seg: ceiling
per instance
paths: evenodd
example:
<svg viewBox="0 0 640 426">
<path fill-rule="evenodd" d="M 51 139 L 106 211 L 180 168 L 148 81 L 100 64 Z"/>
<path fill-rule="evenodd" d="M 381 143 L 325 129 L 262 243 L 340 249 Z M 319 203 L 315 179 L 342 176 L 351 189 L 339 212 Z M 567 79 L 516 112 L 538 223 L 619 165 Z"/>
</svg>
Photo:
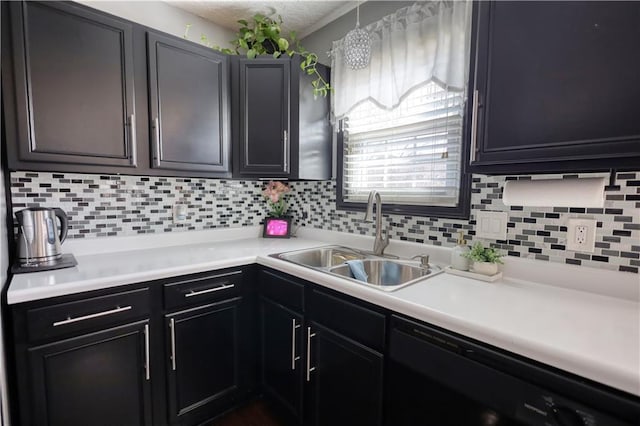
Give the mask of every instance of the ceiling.
<svg viewBox="0 0 640 426">
<path fill-rule="evenodd" d="M 257 13 L 265 15 L 280 15 L 283 19 L 283 33 L 288 34 L 291 30 L 295 31 L 300 39 L 320 28 L 351 10 L 356 8 L 357 1 L 308 1 L 304 0 L 264 2 L 252 1 L 232 1 L 202 0 L 190 1 L 164 0 L 169 4 L 194 14 L 232 31 L 236 31 L 240 25 L 236 22 L 240 19 L 247 19 Z"/>
</svg>

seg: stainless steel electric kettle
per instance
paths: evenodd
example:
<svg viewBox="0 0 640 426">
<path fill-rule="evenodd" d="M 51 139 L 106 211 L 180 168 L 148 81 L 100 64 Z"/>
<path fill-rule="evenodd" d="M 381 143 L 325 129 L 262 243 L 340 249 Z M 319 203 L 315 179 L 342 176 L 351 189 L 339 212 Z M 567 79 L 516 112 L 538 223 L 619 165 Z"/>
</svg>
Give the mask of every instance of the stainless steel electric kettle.
<svg viewBox="0 0 640 426">
<path fill-rule="evenodd" d="M 59 208 L 28 208 L 15 213 L 19 226 L 19 233 L 17 242 L 19 260 L 22 265 L 45 264 L 54 263 L 61 258 L 62 254 L 61 249 L 61 244 L 66 239 L 68 228 L 68 220 L 67 216 L 63 210 Z M 60 230 L 58 231 L 56 216 L 60 221 Z"/>
</svg>

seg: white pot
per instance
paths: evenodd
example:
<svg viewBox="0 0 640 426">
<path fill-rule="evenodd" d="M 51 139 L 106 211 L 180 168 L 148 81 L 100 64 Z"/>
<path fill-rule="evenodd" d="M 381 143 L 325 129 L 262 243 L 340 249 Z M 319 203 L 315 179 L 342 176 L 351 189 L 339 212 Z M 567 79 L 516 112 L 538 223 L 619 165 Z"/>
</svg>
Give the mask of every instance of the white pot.
<svg viewBox="0 0 640 426">
<path fill-rule="evenodd" d="M 471 268 L 472 272 L 490 276 L 495 275 L 498 271 L 498 263 L 480 262 L 473 261 Z"/>
</svg>

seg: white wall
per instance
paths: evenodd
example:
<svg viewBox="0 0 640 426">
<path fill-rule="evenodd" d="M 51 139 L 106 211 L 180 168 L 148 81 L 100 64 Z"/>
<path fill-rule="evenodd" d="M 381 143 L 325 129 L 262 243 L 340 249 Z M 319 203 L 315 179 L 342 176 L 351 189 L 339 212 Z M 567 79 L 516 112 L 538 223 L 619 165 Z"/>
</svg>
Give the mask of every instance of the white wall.
<svg viewBox="0 0 640 426">
<path fill-rule="evenodd" d="M 203 33 L 211 43 L 223 47 L 230 47 L 228 42 L 234 38 L 236 33 L 197 16 L 160 1 L 96 1 L 80 0 L 76 2 L 132 21 L 179 37 L 183 37 L 187 25 L 191 24 L 188 39 L 197 43 Z"/>
</svg>

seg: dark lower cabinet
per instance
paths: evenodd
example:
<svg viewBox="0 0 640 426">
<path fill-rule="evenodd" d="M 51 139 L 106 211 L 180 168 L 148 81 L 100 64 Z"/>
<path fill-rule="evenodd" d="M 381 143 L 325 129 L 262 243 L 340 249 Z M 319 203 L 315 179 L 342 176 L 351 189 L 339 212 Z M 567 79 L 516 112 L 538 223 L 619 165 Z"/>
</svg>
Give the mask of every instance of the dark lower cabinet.
<svg viewBox="0 0 640 426">
<path fill-rule="evenodd" d="M 318 426 L 343 424 L 344 425 L 382 425 L 383 388 L 383 355 L 312 321 L 308 330 L 311 334 L 309 371 L 311 387 L 311 424 Z"/>
<path fill-rule="evenodd" d="M 276 401 L 283 412 L 283 416 L 289 418 L 292 423 L 298 423 L 302 420 L 303 408 L 304 358 L 303 332 L 303 319 L 302 315 L 274 302 L 263 298 L 260 303 L 261 307 L 261 334 L 262 378 L 263 389 L 269 398 Z"/>
<path fill-rule="evenodd" d="M 251 287 L 247 282 L 253 275 L 253 267 L 243 267 L 200 273 L 110 289 L 101 290 L 12 305 L 14 367 L 8 369 L 15 403 L 11 421 L 21 425 L 84 425 L 140 426 L 157 425 L 197 425 L 202 424 L 252 397 L 258 379 L 257 330 L 254 325 L 256 305 Z"/>
<path fill-rule="evenodd" d="M 167 349 L 169 409 L 172 424 L 195 424 L 210 417 L 212 412 L 220 411 L 239 388 L 239 369 L 241 368 L 239 354 L 239 341 L 242 337 L 240 325 L 242 297 L 167 315 L 166 324 L 169 334 Z"/>
<path fill-rule="evenodd" d="M 28 364 L 30 371 L 32 424 L 56 426 L 115 425 L 151 425 L 151 390 L 148 366 L 148 320 L 126 325 L 62 340 L 28 349 Z"/>
<path fill-rule="evenodd" d="M 317 290 L 313 284 L 270 270 L 263 270 L 260 274 L 260 283 L 262 290 L 261 309 L 262 383 L 264 393 L 289 424 L 330 425 L 382 425 L 384 355 L 377 349 L 384 350 L 385 332 L 385 315 L 350 298 L 331 292 Z"/>
</svg>

